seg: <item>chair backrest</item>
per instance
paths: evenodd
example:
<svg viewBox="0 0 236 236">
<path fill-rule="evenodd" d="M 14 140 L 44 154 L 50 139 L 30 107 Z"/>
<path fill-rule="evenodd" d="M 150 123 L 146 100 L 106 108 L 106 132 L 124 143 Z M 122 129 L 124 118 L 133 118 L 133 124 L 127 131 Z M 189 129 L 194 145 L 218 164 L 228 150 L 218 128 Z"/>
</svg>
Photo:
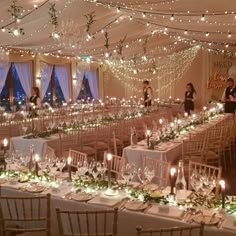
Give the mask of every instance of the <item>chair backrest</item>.
<svg viewBox="0 0 236 236">
<path fill-rule="evenodd" d="M 193 226 L 179 227 L 164 228 L 156 229 L 149 229 L 145 230 L 141 228 L 143 227 L 138 227 L 136 228 L 137 236 L 177 236 L 203 236 L 204 229 L 204 225 L 202 224 L 200 225 Z"/>
<path fill-rule="evenodd" d="M 45 156 L 45 160 L 52 159 L 56 159 L 56 157 L 55 150 L 51 147 L 48 145 L 47 144 Z"/>
<path fill-rule="evenodd" d="M 198 171 L 200 173 L 204 173 L 208 176 L 215 176 L 216 180 L 216 193 L 220 192 L 219 191 L 219 182 L 221 178 L 222 174 L 222 167 L 217 167 L 209 165 L 202 163 L 197 162 L 189 161 L 189 167 L 188 176 L 188 180 L 190 180 L 190 178 L 194 171 Z M 190 181 L 188 181 L 188 189 L 191 189 Z"/>
<path fill-rule="evenodd" d="M 59 226 L 60 236 L 70 236 L 74 235 L 79 236 L 87 236 L 91 235 L 96 236 L 116 236 L 117 234 L 118 209 L 116 208 L 113 210 L 89 211 L 63 211 L 59 209 L 56 209 L 57 215 L 58 224 Z"/>
<path fill-rule="evenodd" d="M 149 166 L 154 168 L 155 172 L 155 178 L 154 182 L 158 184 L 161 187 L 167 187 L 169 182 L 170 167 L 170 163 L 169 162 L 158 159 L 151 158 L 149 157 L 145 157 L 143 163 L 143 169 L 146 165 L 147 167 Z"/>
<path fill-rule="evenodd" d="M 198 157 L 198 158 L 203 160 L 204 158 L 204 153 L 206 146 L 206 138 L 204 135 L 204 137 L 200 139 L 184 140 L 182 146 L 182 158 L 184 161 L 188 161 L 192 158 L 194 157 Z"/>
<path fill-rule="evenodd" d="M 50 206 L 51 198 L 49 193 L 45 196 L 27 197 L 18 197 L 4 196 L 0 196 L 0 223 L 3 236 L 7 236 L 11 233 L 16 233 L 33 232 L 39 232 L 44 231 L 47 236 L 51 236 L 51 217 Z"/>
<path fill-rule="evenodd" d="M 116 177 L 121 174 L 122 169 L 126 161 L 127 160 L 123 157 L 116 155 L 112 154 L 111 167 L 111 172 L 117 175 L 116 176 Z M 107 163 L 107 152 L 104 152 L 104 163 Z"/>
<path fill-rule="evenodd" d="M 82 165 L 83 167 L 84 162 L 87 161 L 87 155 L 88 154 L 84 153 L 74 150 L 70 149 L 69 151 L 69 155 L 72 159 L 72 163 L 71 164 L 75 166 L 77 166 L 78 162 L 83 163 Z"/>
</svg>

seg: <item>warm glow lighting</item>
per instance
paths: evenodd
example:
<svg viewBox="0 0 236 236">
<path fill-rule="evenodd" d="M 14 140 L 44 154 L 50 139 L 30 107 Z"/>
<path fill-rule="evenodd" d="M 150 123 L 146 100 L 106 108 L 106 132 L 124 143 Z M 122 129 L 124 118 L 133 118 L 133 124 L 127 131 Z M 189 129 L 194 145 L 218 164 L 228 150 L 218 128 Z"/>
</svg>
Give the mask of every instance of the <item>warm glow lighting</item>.
<svg viewBox="0 0 236 236">
<path fill-rule="evenodd" d="M 72 159 L 73 158 L 69 157 L 67 159 L 67 164 L 70 165 L 71 165 Z"/>
<path fill-rule="evenodd" d="M 203 110 L 206 111 L 207 109 L 206 105 L 205 107 L 204 105 Z"/>
<path fill-rule="evenodd" d="M 7 147 L 8 143 L 8 142 L 7 138 L 4 138 L 3 143 L 4 147 Z"/>
<path fill-rule="evenodd" d="M 173 177 L 174 176 L 176 172 L 176 168 L 171 168 L 170 171 L 170 175 Z"/>
<path fill-rule="evenodd" d="M 109 153 L 107 155 L 107 160 L 110 161 L 112 160 L 112 155 L 113 154 Z"/>
<path fill-rule="evenodd" d="M 162 118 L 161 120 L 160 118 L 159 123 L 162 124 L 163 122 Z"/>
<path fill-rule="evenodd" d="M 149 138 L 151 135 L 151 130 L 147 130 L 146 133 Z"/>
<path fill-rule="evenodd" d="M 185 112 L 184 115 L 186 118 L 188 115 L 188 113 Z"/>
<path fill-rule="evenodd" d="M 37 155 L 36 153 L 34 158 L 36 162 L 39 162 L 40 158 L 38 154 Z"/>
<path fill-rule="evenodd" d="M 220 180 L 219 183 L 221 187 L 221 189 L 225 189 L 225 181 L 224 180 Z"/>
<path fill-rule="evenodd" d="M 205 16 L 206 15 L 202 14 L 201 21 L 205 21 Z"/>
</svg>

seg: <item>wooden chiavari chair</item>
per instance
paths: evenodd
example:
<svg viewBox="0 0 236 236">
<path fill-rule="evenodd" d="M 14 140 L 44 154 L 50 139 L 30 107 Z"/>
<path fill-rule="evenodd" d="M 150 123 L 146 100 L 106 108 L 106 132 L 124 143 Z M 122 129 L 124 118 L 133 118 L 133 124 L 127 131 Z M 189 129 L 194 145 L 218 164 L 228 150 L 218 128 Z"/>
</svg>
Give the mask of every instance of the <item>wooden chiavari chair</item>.
<svg viewBox="0 0 236 236">
<path fill-rule="evenodd" d="M 56 208 L 58 224 L 59 226 L 60 236 L 75 236 L 73 235 L 80 236 L 116 236 L 117 234 L 118 211 L 117 207 L 113 210 L 90 211 L 64 211 Z"/>
<path fill-rule="evenodd" d="M 220 192 L 219 191 L 219 182 L 221 178 L 222 174 L 222 167 L 217 167 L 209 165 L 202 163 L 195 162 L 191 161 L 189 161 L 189 167 L 188 176 L 188 180 L 190 180 L 190 178 L 194 171 L 197 171 L 199 173 L 203 173 L 207 175 L 208 176 L 215 176 L 216 186 L 216 193 Z M 188 181 L 188 189 L 191 189 L 190 181 Z"/>
<path fill-rule="evenodd" d="M 145 157 L 143 163 L 143 168 L 145 168 L 145 166 L 149 166 L 154 168 L 155 172 L 155 176 L 153 180 L 156 183 L 161 187 L 167 187 L 169 182 L 170 167 L 170 163 L 169 162 L 158 159 L 151 158 L 147 157 Z"/>
<path fill-rule="evenodd" d="M 69 151 L 69 155 L 72 159 L 72 163 L 71 164 L 75 166 L 77 166 L 77 164 L 78 162 L 83 163 L 86 161 L 87 161 L 87 155 L 88 154 L 84 153 L 74 150 L 70 149 Z"/>
<path fill-rule="evenodd" d="M 0 196 L 0 223 L 2 232 L 2 236 L 14 235 L 29 232 L 33 234 L 37 232 L 45 232 L 46 236 L 51 236 L 51 211 L 50 213 L 51 200 L 50 193 L 45 196 L 29 197 L 18 197 L 4 196 Z"/>
<path fill-rule="evenodd" d="M 166 228 L 154 229 L 142 229 L 142 227 L 138 227 L 136 228 L 137 236 L 170 236 L 168 235 L 175 236 L 180 236 L 178 235 L 185 236 L 203 236 L 204 234 L 204 225 L 202 224 L 200 225 L 193 226 L 177 227 Z"/>
<path fill-rule="evenodd" d="M 126 159 L 123 157 L 112 154 L 111 167 L 111 171 L 115 176 L 116 179 L 120 174 L 121 176 L 121 172 L 124 165 L 125 165 Z M 104 152 L 104 163 L 107 163 L 107 152 Z"/>
</svg>

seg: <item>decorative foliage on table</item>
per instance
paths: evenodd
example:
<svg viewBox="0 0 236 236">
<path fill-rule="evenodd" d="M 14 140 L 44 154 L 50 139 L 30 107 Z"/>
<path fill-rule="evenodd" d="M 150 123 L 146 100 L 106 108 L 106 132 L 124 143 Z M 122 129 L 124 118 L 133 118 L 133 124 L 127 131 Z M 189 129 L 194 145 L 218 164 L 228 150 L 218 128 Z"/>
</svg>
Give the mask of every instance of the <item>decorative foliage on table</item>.
<svg viewBox="0 0 236 236">
<path fill-rule="evenodd" d="M 131 197 L 144 201 L 144 202 L 151 201 L 158 203 L 162 202 L 163 203 L 167 205 L 168 201 L 163 195 L 162 197 L 160 192 L 151 192 L 144 190 L 140 187 L 139 188 L 135 188 L 129 185 L 120 183 L 116 181 L 115 181 L 113 182 L 112 183 L 112 189 L 115 190 L 123 190 L 128 189 L 128 192 Z M 87 189 L 100 190 L 104 190 L 108 188 L 108 182 L 109 181 L 101 179 L 99 180 L 95 180 L 92 178 L 83 179 L 79 177 L 74 181 L 74 188 L 78 190 L 82 188 Z"/>
<path fill-rule="evenodd" d="M 210 209 L 219 208 L 220 208 L 222 204 L 221 201 L 221 196 L 212 194 L 211 195 L 207 195 L 200 193 L 193 192 L 185 201 L 185 206 L 190 207 L 188 206 L 195 207 L 202 207 Z M 227 213 L 232 214 L 236 212 L 236 197 L 232 197 L 226 196 L 226 198 L 225 209 Z"/>
<path fill-rule="evenodd" d="M 46 131 L 40 132 L 35 134 L 31 134 L 24 137 L 26 139 L 39 138 L 43 138 L 50 137 L 50 136 L 58 133 L 59 131 L 59 129 L 58 128 L 54 128 L 54 129 Z"/>
<path fill-rule="evenodd" d="M 39 181 L 49 182 L 50 180 L 50 178 L 46 172 L 44 172 L 40 175 L 37 176 L 34 172 L 26 171 L 22 171 L 9 170 L 5 171 L 0 171 L 0 177 L 3 178 L 18 179 L 16 180 L 20 183 L 23 183 L 31 181 L 36 181 L 41 182 Z"/>
</svg>

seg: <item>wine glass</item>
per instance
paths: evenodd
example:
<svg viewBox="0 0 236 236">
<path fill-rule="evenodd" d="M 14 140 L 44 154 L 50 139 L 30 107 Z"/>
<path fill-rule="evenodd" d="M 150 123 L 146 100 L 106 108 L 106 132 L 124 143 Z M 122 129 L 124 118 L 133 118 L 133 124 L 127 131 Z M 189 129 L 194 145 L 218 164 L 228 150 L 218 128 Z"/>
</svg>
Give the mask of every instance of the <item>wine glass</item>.
<svg viewBox="0 0 236 236">
<path fill-rule="evenodd" d="M 195 169 L 190 177 L 190 185 L 191 185 L 193 190 L 196 192 L 197 192 L 201 189 L 202 185 L 201 177 L 199 172 Z"/>
<path fill-rule="evenodd" d="M 151 183 L 152 180 L 155 176 L 155 170 L 153 166 L 146 166 L 144 169 L 144 175 L 148 183 Z"/>
<path fill-rule="evenodd" d="M 130 183 L 133 179 L 136 173 L 136 169 L 134 165 L 127 163 L 122 169 L 122 171 L 121 175 L 123 179 L 124 179 L 126 184 L 128 184 L 129 181 Z"/>
</svg>

